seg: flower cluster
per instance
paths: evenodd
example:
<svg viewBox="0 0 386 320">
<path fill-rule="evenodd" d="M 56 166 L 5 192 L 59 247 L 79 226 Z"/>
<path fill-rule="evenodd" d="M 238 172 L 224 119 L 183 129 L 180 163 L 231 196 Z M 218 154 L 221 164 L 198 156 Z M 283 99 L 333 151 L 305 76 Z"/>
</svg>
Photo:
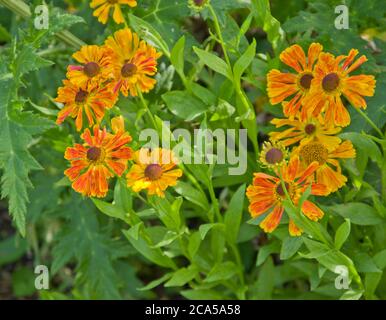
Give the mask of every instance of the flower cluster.
<svg viewBox="0 0 386 320">
<path fill-rule="evenodd" d="M 162 197 L 167 187 L 176 184 L 177 178 L 182 175 L 182 171 L 178 169 L 171 170 L 175 165 L 175 159 L 171 156 L 168 163 L 156 157 L 151 157 L 152 162 L 142 164 L 142 160 L 127 144 L 131 142 L 132 138 L 124 129 L 124 119 L 120 116 L 111 119 L 111 132 L 101 125 L 107 111 L 113 107 L 119 98 L 120 92 L 126 97 L 135 97 L 141 92 L 149 92 L 155 85 L 156 81 L 153 77 L 157 71 L 157 60 L 161 54 L 144 41 L 139 39 L 138 35 L 127 28 L 116 32 L 106 40 L 103 46 L 86 45 L 72 56 L 79 64 L 67 66 L 67 79 L 63 81 L 63 86 L 59 88 L 56 100 L 64 105 L 57 118 L 57 124 L 61 124 L 69 117 L 74 118 L 77 131 L 81 131 L 85 126 L 92 129 L 86 128 L 81 135 L 84 144 L 77 144 L 66 149 L 65 158 L 70 161 L 71 167 L 65 171 L 66 176 L 71 180 L 73 189 L 85 196 L 98 197 L 105 197 L 108 191 L 108 180 L 115 176 L 122 176 L 127 169 L 129 160 L 134 159 L 136 163 L 132 166 L 127 175 L 128 184 L 135 192 L 144 189 L 149 190 L 149 194 L 154 194 Z M 113 3 L 131 3 L 135 5 L 135 1 L 117 1 Z M 172 153 L 168 150 L 155 150 L 159 153 Z M 102 2 L 93 1 L 94 5 Z M 84 117 L 88 121 L 85 125 Z M 156 151 L 149 151 L 152 155 Z"/>
<path fill-rule="evenodd" d="M 342 101 L 342 94 L 355 108 L 366 108 L 366 103 L 363 97 L 374 95 L 375 79 L 370 75 L 348 75 L 367 60 L 365 55 L 354 61 L 358 51 L 353 48 L 347 56 L 334 57 L 331 53 L 322 52 L 323 48 L 320 44 L 314 43 L 309 46 L 307 57 L 300 45 L 293 45 L 282 52 L 279 59 L 297 73 L 288 73 L 273 69 L 267 74 L 267 89 L 271 104 L 282 104 L 285 119 L 274 118 L 271 122 L 277 128 L 284 128 L 284 130 L 270 133 L 270 142 L 264 143 L 259 162 L 275 172 L 275 176 L 257 172 L 246 193 L 250 203 L 249 210 L 253 218 L 268 213 L 259 226 L 266 232 L 272 232 L 279 224 L 284 210 L 283 201 L 289 198 L 294 205 L 298 205 L 299 200 L 306 189 L 311 186 L 311 195 L 326 196 L 345 185 L 347 178 L 343 175 L 339 159 L 355 158 L 356 153 L 351 141 L 343 141 L 336 135 L 350 123 L 350 116 Z M 307 200 L 302 205 L 301 210 L 305 216 L 314 221 L 321 219 L 324 214 L 315 204 Z M 289 225 L 289 233 L 293 236 L 301 235 L 302 231 L 291 219 Z M 291 147 L 291 152 L 285 149 Z"/>
<path fill-rule="evenodd" d="M 355 60 L 359 50 L 351 49 L 348 55 L 340 55 L 336 57 L 330 53 L 322 52 L 323 48 L 319 43 L 312 43 L 309 48 L 307 57 L 300 45 L 293 45 L 282 52 L 279 59 L 296 72 L 284 72 L 274 69 L 267 74 L 268 85 L 267 89 L 271 104 L 282 103 L 284 115 L 291 118 L 299 117 L 303 120 L 310 116 L 317 117 L 321 114 L 325 114 L 325 123 L 330 127 L 334 125 L 344 127 L 350 125 L 350 116 L 342 100 L 342 95 L 356 108 L 366 108 L 367 104 L 363 97 L 374 95 L 376 81 L 372 75 L 349 75 L 368 59 L 363 55 Z"/>
</svg>

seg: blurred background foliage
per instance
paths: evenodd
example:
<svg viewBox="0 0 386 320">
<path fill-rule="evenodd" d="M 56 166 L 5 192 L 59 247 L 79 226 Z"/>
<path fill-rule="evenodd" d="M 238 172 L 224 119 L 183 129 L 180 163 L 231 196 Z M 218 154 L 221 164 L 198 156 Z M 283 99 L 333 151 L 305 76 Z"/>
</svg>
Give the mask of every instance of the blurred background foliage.
<svg viewBox="0 0 386 320">
<path fill-rule="evenodd" d="M 215 298 L 226 299 L 235 297 L 220 290 L 191 290 L 183 285 L 157 286 L 168 279 L 164 269 L 145 259 L 121 232 L 126 224 L 100 213 L 107 210 L 100 202 L 99 208 L 72 191 L 63 175 L 67 164 L 63 157 L 64 150 L 74 139 L 71 121 L 60 127 L 53 125 L 58 108 L 53 101 L 75 49 L 52 36 L 58 30 L 67 29 L 87 44 L 100 44 L 119 27 L 111 21 L 107 29 L 94 18 L 87 0 L 53 0 L 45 2 L 51 6 L 51 30 L 42 36 L 33 27 L 31 19 L 25 19 L 0 6 L 0 61 L 11 59 L 15 50 L 23 50 L 23 46 L 39 44 L 33 48 L 37 56 L 54 63 L 24 73 L 19 89 L 19 97 L 25 109 L 45 118 L 44 134 L 34 135 L 26 146 L 42 168 L 29 174 L 33 188 L 27 187 L 29 201 L 26 205 L 26 237 L 21 237 L 16 230 L 8 213 L 8 203 L 5 199 L 0 202 L 0 298 L 85 299 L 130 299 Z M 367 115 L 381 128 L 386 124 L 386 93 L 385 58 L 386 24 L 384 0 L 365 1 L 303 0 L 292 1 L 270 0 L 271 14 L 266 1 L 211 0 L 218 15 L 232 61 L 237 60 L 255 38 L 258 52 L 243 78 L 243 86 L 256 111 L 260 142 L 266 138 L 266 134 L 274 128 L 268 123 L 272 116 L 281 116 L 281 108 L 270 105 L 267 98 L 265 77 L 268 70 L 280 67 L 279 53 L 289 45 L 297 43 L 304 47 L 315 41 L 323 43 L 325 50 L 337 54 L 345 54 L 352 48 L 357 48 L 370 59 L 362 68 L 363 73 L 375 74 L 377 81 L 376 95 L 368 101 Z M 324 200 L 324 209 L 335 218 L 332 223 L 335 230 L 353 211 L 338 204 L 350 202 L 361 206 L 366 221 L 353 216 L 351 234 L 344 247 L 369 284 L 366 294 L 367 298 L 386 298 L 386 277 L 382 271 L 385 266 L 386 248 L 385 220 L 371 207 L 383 207 L 379 200 L 381 174 L 376 162 L 381 156 L 378 148 L 373 141 L 364 139 L 357 133 L 372 129 L 355 113 L 351 113 L 352 124 L 344 131 L 358 149 L 358 159 L 345 162 L 345 168 L 356 187 L 348 185 L 335 195 Z M 285 227 L 281 227 L 272 235 L 266 236 L 255 224 L 247 224 L 249 217 L 245 210 L 237 241 L 249 291 L 248 297 L 264 299 L 274 298 L 335 299 L 343 294 L 334 288 L 335 275 L 312 259 L 305 259 L 295 254 L 303 244 L 300 240 L 288 238 Z M 201 16 L 194 14 L 183 0 L 139 0 L 137 8 L 125 11 L 141 18 L 155 28 L 170 49 L 184 34 L 186 70 L 190 70 L 199 63 L 192 46 L 204 47 L 208 44 L 221 55 L 221 49 L 211 41 L 212 21 L 206 9 Z M 193 122 L 197 127 L 205 121 L 209 128 L 234 126 L 234 107 L 226 104 L 229 89 L 223 77 L 203 69 L 199 75 L 199 85 L 217 94 L 215 104 Z M 177 109 L 172 118 L 160 96 L 172 89 L 182 89 L 181 80 L 164 56 L 160 63 L 157 88 L 146 97 L 151 101 L 151 109 L 163 119 L 172 121 L 174 127 L 189 127 Z M 118 180 L 107 200 L 124 210 L 129 201 L 150 228 L 154 238 L 163 239 L 165 227 L 158 225 L 153 212 L 123 190 L 122 181 Z M 226 208 L 239 185 L 249 183 L 256 165 L 253 156 L 249 156 L 249 171 L 243 176 L 231 177 L 224 175 L 224 168 L 216 167 L 212 177 L 222 207 Z M 37 292 L 33 284 L 35 277 L 32 267 L 39 264 L 49 265 L 51 274 L 50 290 Z M 129 121 L 129 132 L 135 137 L 138 106 L 132 101 L 126 99 L 119 102 L 121 111 Z M 349 7 L 349 30 L 337 30 L 334 26 L 335 14 L 333 8 L 343 2 Z M 199 226 L 200 218 L 196 205 L 184 203 L 183 212 L 192 228 Z M 28 1 L 31 8 L 43 1 Z M 70 13 L 79 17 L 60 15 Z"/>
</svg>

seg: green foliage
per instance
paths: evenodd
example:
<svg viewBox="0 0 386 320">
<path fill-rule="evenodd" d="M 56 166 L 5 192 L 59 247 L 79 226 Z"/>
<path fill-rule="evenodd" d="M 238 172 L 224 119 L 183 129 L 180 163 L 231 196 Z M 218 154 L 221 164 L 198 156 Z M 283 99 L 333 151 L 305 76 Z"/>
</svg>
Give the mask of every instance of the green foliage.
<svg viewBox="0 0 386 320">
<path fill-rule="evenodd" d="M 9 12 L 9 6 L 0 8 L 0 162 L 1 188 L 0 219 L 0 266 L 10 266 L 9 287 L 13 297 L 27 298 L 35 294 L 33 266 L 39 264 L 50 265 L 51 289 L 39 292 L 39 299 L 137 299 L 141 298 L 234 299 L 386 299 L 386 189 L 385 94 L 386 90 L 384 17 L 381 0 L 348 2 L 351 28 L 338 31 L 334 25 L 336 0 L 290 1 L 283 10 L 282 0 L 213 0 L 199 14 L 188 7 L 188 1 L 164 0 L 143 0 L 134 8 L 122 7 L 127 25 L 163 54 L 157 64 L 156 87 L 143 97 L 121 97 L 101 123 L 108 126 L 112 117 L 122 114 L 133 141 L 129 144 L 135 151 L 143 145 L 138 138 L 142 130 L 154 127 L 165 141 L 174 129 L 187 129 L 190 133 L 197 129 L 247 129 L 248 145 L 235 144 L 247 158 L 247 172 L 236 176 L 228 175 L 230 164 L 208 163 L 178 164 L 184 175 L 160 197 L 134 192 L 127 186 L 125 175 L 110 180 L 109 191 L 105 198 L 86 199 L 71 190 L 71 182 L 62 176 L 69 163 L 63 157 L 66 148 L 81 141 L 71 119 L 59 127 L 53 123 L 62 105 L 55 102 L 56 91 L 65 75 L 67 66 L 75 63 L 71 56 L 82 44 L 102 44 L 106 38 L 125 25 L 115 25 L 112 19 L 105 25 L 100 25 L 93 16 L 88 1 L 54 1 L 49 8 L 49 29 L 38 30 L 32 26 L 34 3 L 30 7 L 31 18 L 24 20 Z M 246 197 L 246 188 L 251 182 L 255 171 L 270 173 L 258 163 L 261 143 L 274 128 L 268 121 L 273 117 L 283 117 L 281 109 L 268 103 L 266 76 L 270 69 L 282 69 L 279 54 L 291 44 L 297 43 L 306 49 L 311 42 L 320 42 L 326 50 L 336 55 L 345 54 L 353 47 L 369 59 L 355 74 L 373 74 L 377 81 L 375 95 L 367 98 L 366 119 L 347 103 L 352 121 L 338 136 L 343 140 L 351 140 L 356 150 L 356 158 L 341 161 L 342 172 L 348 179 L 345 186 L 327 197 L 313 197 L 309 187 L 296 204 L 284 199 L 285 212 L 277 229 L 271 234 L 265 234 L 258 226 L 268 212 L 251 220 Z M 309 220 L 299 209 L 308 198 L 325 212 L 324 218 L 317 222 Z M 334 285 L 341 266 L 348 269 L 349 290 L 339 290 Z M 293 237 L 287 233 L 290 218 L 303 230 L 302 237 Z M 198 156 L 198 149 L 181 138 L 183 148 Z M 213 154 L 205 154 L 206 158 L 214 157 L 219 146 L 215 137 Z M 164 128 L 162 121 L 170 121 L 170 128 Z M 3 218 L 9 212 L 12 222 Z M 69 10 L 67 3 L 73 4 L 74 11 Z"/>
</svg>

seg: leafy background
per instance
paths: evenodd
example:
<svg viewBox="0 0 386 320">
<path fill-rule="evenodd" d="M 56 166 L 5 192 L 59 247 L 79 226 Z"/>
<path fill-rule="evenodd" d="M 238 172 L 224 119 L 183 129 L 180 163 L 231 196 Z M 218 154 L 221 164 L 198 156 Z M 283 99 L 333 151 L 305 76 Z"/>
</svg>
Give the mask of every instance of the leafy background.
<svg viewBox="0 0 386 320">
<path fill-rule="evenodd" d="M 164 52 L 157 77 L 157 87 L 146 96 L 153 114 L 164 120 L 171 120 L 172 128 L 249 128 L 248 172 L 240 176 L 227 176 L 227 166 L 190 165 L 186 168 L 198 185 L 191 185 L 186 178 L 176 186 L 164 202 L 150 199 L 150 205 L 145 205 L 126 188 L 122 179 L 115 181 L 107 198 L 103 200 L 87 200 L 72 191 L 63 174 L 67 164 L 63 157 L 64 149 L 78 139 L 71 121 L 58 128 L 54 123 L 58 108 L 53 99 L 79 42 L 60 32 L 65 28 L 86 44 L 100 44 L 119 27 L 110 22 L 107 27 L 98 23 L 86 1 L 46 1 L 50 6 L 50 28 L 40 31 L 34 29 L 32 20 L 15 14 L 0 5 L 0 164 L 1 186 L 0 220 L 0 298 L 83 299 L 142 299 L 154 298 L 223 299 L 238 298 L 261 299 L 281 298 L 302 299 L 384 299 L 386 295 L 386 277 L 383 271 L 386 266 L 386 192 L 380 180 L 386 175 L 384 142 L 370 137 L 374 132 L 359 115 L 353 111 L 351 124 L 341 136 L 352 140 L 357 149 L 357 159 L 343 163 L 351 182 L 335 195 L 321 200 L 326 216 L 321 223 L 333 238 L 333 249 L 306 236 L 290 238 L 284 225 L 271 235 L 264 234 L 249 216 L 243 191 L 258 168 L 253 147 L 262 142 L 273 128 L 268 121 L 274 116 L 281 116 L 280 108 L 269 104 L 266 94 L 265 74 L 272 68 L 282 67 L 277 55 L 289 45 L 297 42 L 304 47 L 315 41 L 322 42 L 326 51 L 341 55 L 354 47 L 370 59 L 360 70 L 377 76 L 376 96 L 368 100 L 367 115 L 382 129 L 386 123 L 385 32 L 385 14 L 382 1 L 343 1 L 349 7 L 350 25 L 349 30 L 336 30 L 334 7 L 342 1 L 212 0 L 233 68 L 232 77 L 216 41 L 214 21 L 208 8 L 196 16 L 183 0 L 140 0 L 137 8 L 126 12 L 130 26 Z M 121 99 L 112 114 L 122 113 L 134 141 L 140 129 L 148 127 L 143 118 L 143 108 L 137 99 Z M 360 279 L 361 287 L 347 291 L 336 290 L 334 286 L 335 275 L 332 271 L 337 264 L 348 265 Z M 35 292 L 33 267 L 39 264 L 50 266 L 50 290 Z M 42 1 L 29 1 L 31 10 Z M 221 210 L 221 219 L 215 216 L 217 204 Z M 219 201 L 211 201 L 211 189 Z M 250 113 L 248 109 L 255 109 L 256 117 Z M 243 97 L 250 101 L 243 105 Z"/>
</svg>

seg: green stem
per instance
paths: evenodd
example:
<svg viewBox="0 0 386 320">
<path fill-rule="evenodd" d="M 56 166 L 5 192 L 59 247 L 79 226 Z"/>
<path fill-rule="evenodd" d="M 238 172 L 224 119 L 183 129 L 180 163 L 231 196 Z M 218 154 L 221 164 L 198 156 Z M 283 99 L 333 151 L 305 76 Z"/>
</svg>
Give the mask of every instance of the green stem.
<svg viewBox="0 0 386 320">
<path fill-rule="evenodd" d="M 386 205 L 386 142 L 384 142 L 382 146 L 383 152 L 383 165 L 381 169 L 382 175 L 381 180 L 381 186 L 382 190 L 381 191 L 383 201 Z"/>
<path fill-rule="evenodd" d="M 225 60 L 229 67 L 231 67 L 231 65 L 229 57 L 227 53 L 226 47 L 223 38 L 219 23 L 217 16 L 212 6 L 210 4 L 208 5 L 209 11 L 210 11 L 213 18 L 215 28 L 217 35 L 219 39 L 220 44 L 222 48 Z"/>
<path fill-rule="evenodd" d="M 147 104 L 140 89 L 140 88 L 137 87 L 138 96 L 139 96 L 141 103 L 143 107 L 146 111 L 146 113 L 149 117 L 151 121 L 154 128 L 155 129 L 159 132 L 159 129 L 157 125 L 156 121 Z"/>
<path fill-rule="evenodd" d="M 218 38 L 217 40 L 221 45 L 225 60 L 232 75 L 234 85 L 236 89 L 236 93 L 242 104 L 244 108 L 243 112 L 248 112 L 248 110 L 251 110 L 255 116 L 255 112 L 253 108 L 250 103 L 249 103 L 245 93 L 242 88 L 240 83 L 235 83 L 233 75 L 233 68 L 228 55 L 225 43 L 224 41 L 219 23 L 218 18 L 213 8 L 209 3 L 208 7 L 211 14 L 213 18 L 215 30 Z M 255 153 L 256 159 L 259 155 L 259 147 L 257 141 L 257 136 L 256 139 L 251 139 Z M 255 119 L 253 119 L 253 125 L 255 130 L 253 131 L 257 132 L 257 125 Z"/>
<path fill-rule="evenodd" d="M 222 217 L 219 208 L 218 200 L 216 197 L 213 186 L 212 181 L 213 180 L 210 180 L 209 187 L 209 192 L 211 200 L 213 204 L 216 216 L 219 222 L 222 222 Z"/>
<path fill-rule="evenodd" d="M 371 126 L 380 136 L 381 137 L 383 138 L 384 136 L 382 132 L 372 120 L 359 108 L 354 107 L 354 108 Z"/>
<path fill-rule="evenodd" d="M 243 287 L 245 286 L 244 273 L 244 269 L 240 255 L 239 251 L 236 245 L 234 244 L 230 244 L 231 249 L 235 257 L 235 260 L 238 267 L 238 272 L 241 285 Z M 243 291 L 243 294 L 241 298 L 243 300 L 245 300 L 245 294 Z"/>
</svg>

